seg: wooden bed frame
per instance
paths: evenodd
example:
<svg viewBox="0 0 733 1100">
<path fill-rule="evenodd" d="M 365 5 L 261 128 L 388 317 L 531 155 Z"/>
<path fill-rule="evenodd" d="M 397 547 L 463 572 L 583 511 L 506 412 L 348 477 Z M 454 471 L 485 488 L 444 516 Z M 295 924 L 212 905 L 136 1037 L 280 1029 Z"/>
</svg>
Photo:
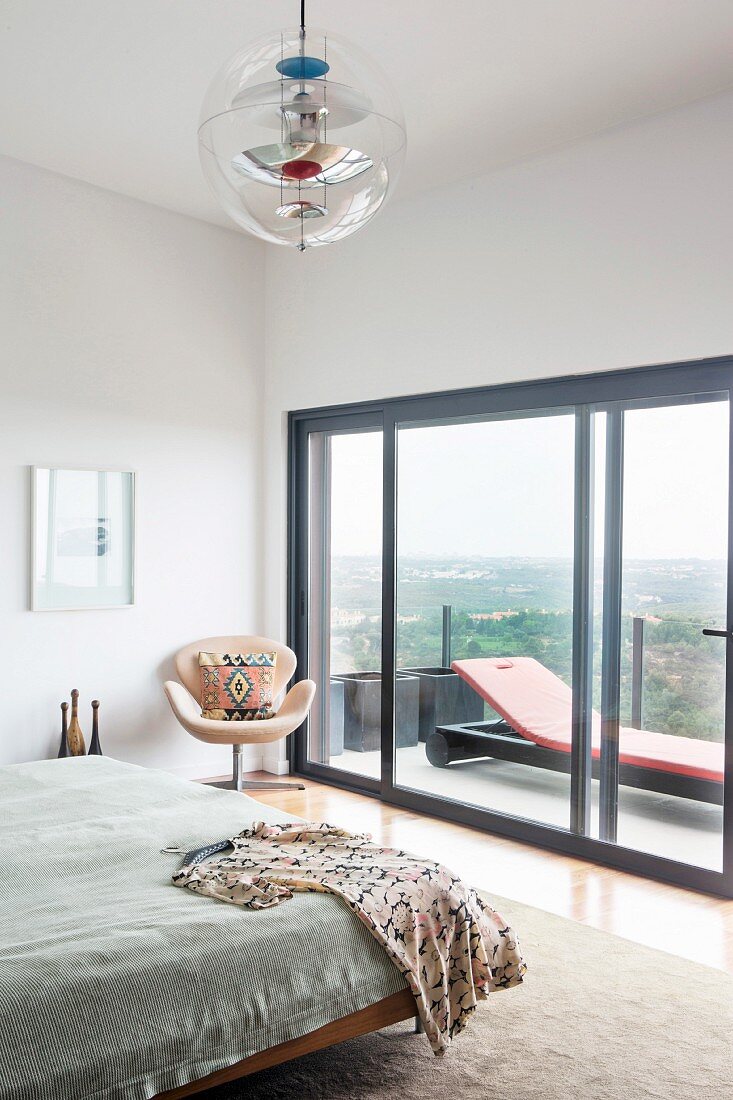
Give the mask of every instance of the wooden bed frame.
<svg viewBox="0 0 733 1100">
<path fill-rule="evenodd" d="M 365 1008 L 319 1028 L 298 1038 L 276 1045 L 190 1083 L 159 1094 L 153 1100 L 177 1100 L 232 1081 L 307 1054 L 416 1016 L 415 1000 L 410 990 L 406 988 Z"/>
</svg>

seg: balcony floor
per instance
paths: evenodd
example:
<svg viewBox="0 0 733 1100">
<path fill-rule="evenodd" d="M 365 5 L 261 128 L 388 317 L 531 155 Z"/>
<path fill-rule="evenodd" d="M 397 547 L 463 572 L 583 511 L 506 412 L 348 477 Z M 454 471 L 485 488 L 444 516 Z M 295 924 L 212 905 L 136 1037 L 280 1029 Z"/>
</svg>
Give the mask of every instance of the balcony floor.
<svg viewBox="0 0 733 1100">
<path fill-rule="evenodd" d="M 504 761 L 486 760 L 455 763 L 444 769 L 434 768 L 427 760 L 423 743 L 414 747 L 398 749 L 396 753 L 396 779 L 399 786 L 565 828 L 569 821 L 570 776 Z M 723 807 L 621 786 L 619 794 L 619 816 L 618 841 L 620 845 L 718 871 L 722 869 Z M 331 759 L 331 766 L 353 773 L 378 778 L 380 770 L 380 752 L 362 753 L 346 750 Z M 592 835 L 598 836 L 598 783 L 593 781 Z"/>
</svg>

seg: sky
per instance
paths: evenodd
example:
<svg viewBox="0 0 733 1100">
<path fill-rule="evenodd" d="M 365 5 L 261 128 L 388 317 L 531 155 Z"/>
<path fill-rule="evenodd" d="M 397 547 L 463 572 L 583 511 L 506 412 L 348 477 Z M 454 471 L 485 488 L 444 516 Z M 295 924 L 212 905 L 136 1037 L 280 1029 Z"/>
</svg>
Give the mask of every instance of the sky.
<svg viewBox="0 0 733 1100">
<path fill-rule="evenodd" d="M 398 445 L 398 554 L 402 556 L 573 557 L 574 422 L 571 414 L 399 430 Z M 624 552 L 625 558 L 726 558 L 727 529 L 728 405 L 723 402 L 628 411 L 625 415 Z M 338 435 L 332 441 L 332 551 L 334 555 L 379 555 L 381 551 L 381 432 Z M 604 415 L 596 416 L 597 537 L 602 530 Z"/>
</svg>

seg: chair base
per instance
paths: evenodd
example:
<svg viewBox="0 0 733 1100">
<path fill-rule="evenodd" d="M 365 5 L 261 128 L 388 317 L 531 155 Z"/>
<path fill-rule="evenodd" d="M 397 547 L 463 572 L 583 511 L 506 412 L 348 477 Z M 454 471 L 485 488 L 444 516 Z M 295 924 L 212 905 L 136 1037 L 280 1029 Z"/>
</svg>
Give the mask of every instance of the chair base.
<svg viewBox="0 0 733 1100">
<path fill-rule="evenodd" d="M 218 788 L 240 791 L 253 790 L 305 790 L 305 786 L 300 783 L 292 783 L 274 782 L 253 780 L 248 782 L 243 779 L 243 744 L 234 744 L 232 748 L 233 754 L 233 772 L 231 780 L 211 782 L 207 784 Z"/>
<path fill-rule="evenodd" d="M 240 781 L 239 784 L 233 779 L 232 780 L 207 782 L 204 784 L 223 789 L 243 791 L 252 790 L 305 790 L 305 785 L 298 783 L 270 782 L 266 781 Z"/>
</svg>

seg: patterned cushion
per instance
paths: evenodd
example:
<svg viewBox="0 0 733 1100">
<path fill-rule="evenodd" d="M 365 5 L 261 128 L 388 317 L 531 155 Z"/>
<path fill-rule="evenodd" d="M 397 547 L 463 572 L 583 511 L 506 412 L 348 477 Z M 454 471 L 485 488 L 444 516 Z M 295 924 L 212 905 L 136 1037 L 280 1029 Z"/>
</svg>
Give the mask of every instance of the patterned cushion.
<svg viewBox="0 0 733 1100">
<path fill-rule="evenodd" d="M 201 686 L 202 718 L 229 721 L 261 720 L 273 717 L 273 686 L 277 652 L 263 653 L 235 654 L 199 652 Z"/>
</svg>

